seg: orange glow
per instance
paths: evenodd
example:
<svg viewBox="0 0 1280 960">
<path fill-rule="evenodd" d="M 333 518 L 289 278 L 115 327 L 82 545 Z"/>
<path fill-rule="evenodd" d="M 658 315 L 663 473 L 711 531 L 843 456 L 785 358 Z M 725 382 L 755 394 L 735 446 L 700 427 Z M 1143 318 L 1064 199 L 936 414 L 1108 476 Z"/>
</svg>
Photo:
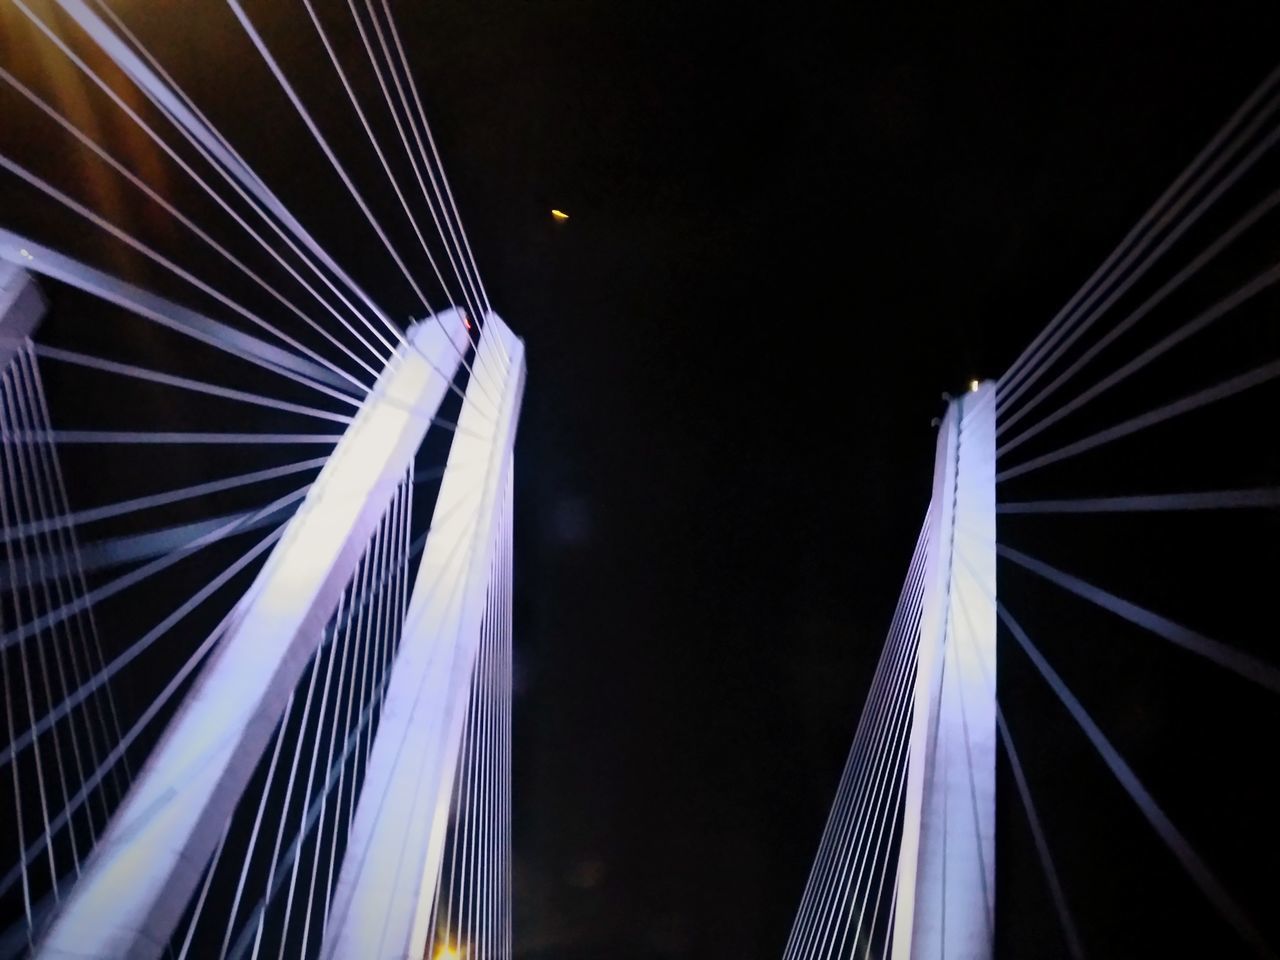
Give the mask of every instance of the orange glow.
<svg viewBox="0 0 1280 960">
<path fill-rule="evenodd" d="M 439 948 L 434 956 L 434 960 L 462 960 L 463 956 L 459 950 L 444 944 Z"/>
<path fill-rule="evenodd" d="M 569 215 L 558 209 L 552 209 L 551 214 L 554 219 L 558 221 L 565 221 L 569 219 Z"/>
</svg>

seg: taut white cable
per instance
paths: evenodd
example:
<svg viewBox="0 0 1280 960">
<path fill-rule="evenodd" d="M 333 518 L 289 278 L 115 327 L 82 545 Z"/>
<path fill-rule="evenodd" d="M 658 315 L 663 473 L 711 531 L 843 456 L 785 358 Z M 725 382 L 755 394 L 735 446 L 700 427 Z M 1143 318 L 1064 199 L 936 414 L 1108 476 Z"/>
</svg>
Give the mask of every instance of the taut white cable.
<svg viewBox="0 0 1280 960">
<path fill-rule="evenodd" d="M 199 923 L 214 876 L 217 871 L 230 829 L 231 823 L 231 818 L 229 818 L 210 863 L 206 870 L 205 878 L 195 904 L 191 918 L 178 955 L 177 960 L 185 960 L 190 949 L 196 929 Z"/>
<path fill-rule="evenodd" d="M 1274 191 L 1252 208 L 1206 248 L 1181 268 L 1121 321 L 1110 328 L 1060 373 L 1015 411 L 1001 417 L 997 429 L 997 436 L 1001 435 L 1035 408 L 1048 396 L 1090 362 L 1108 346 L 1131 329 L 1169 296 L 1280 204 L 1280 191 Z M 1067 350 L 1088 328 L 1088 323 L 1078 328 L 1059 348 L 1059 352 Z"/>
<path fill-rule="evenodd" d="M 387 251 L 425 307 L 431 311 L 429 302 L 392 243 L 312 118 L 263 40 L 237 0 L 227 0 L 227 4 L 240 23 L 284 93 L 290 101 L 364 215 L 379 237 Z M 378 314 L 395 340 L 403 341 L 403 333 L 383 314 Z"/>
<path fill-rule="evenodd" d="M 996 707 L 997 730 L 1002 741 L 1036 847 L 1041 866 L 1073 960 L 1084 960 L 1084 952 L 1075 923 L 1071 915 L 1037 810 L 1031 796 L 1029 786 L 1017 751 L 998 701 Z M 972 651 L 984 684 L 994 701 L 997 692 L 983 654 L 975 645 Z M 967 606 L 962 592 L 958 597 L 960 611 L 969 628 L 968 637 L 975 635 Z M 969 566 L 966 558 L 965 567 Z"/>
<path fill-rule="evenodd" d="M 73 534 L 75 528 L 99 520 L 208 495 L 313 469 L 317 470 L 327 462 L 328 457 L 319 457 L 303 461 L 237 475 L 227 478 L 206 482 L 91 508 L 87 508 L 48 519 L 38 526 L 17 526 L 10 530 L 0 531 L 0 539 L 18 536 L 26 536 L 51 530 L 70 530 Z"/>
<path fill-rule="evenodd" d="M 353 678 L 350 708 L 354 710 L 357 717 L 363 714 L 370 670 L 369 666 L 380 602 L 384 596 L 381 587 L 385 571 L 386 531 L 384 515 L 375 529 L 370 549 L 371 563 L 371 580 L 361 614 L 357 643 L 358 673 L 353 665 Z M 349 836 L 354 817 L 359 786 L 362 755 L 368 755 L 359 747 L 362 738 L 358 737 L 351 764 L 351 800 L 348 805 L 345 836 Z M 358 704 L 354 703 L 358 690 Z"/>
<path fill-rule="evenodd" d="M 923 558 L 922 546 L 930 523 L 927 517 L 908 571 L 907 580 L 898 602 L 873 680 L 840 781 L 819 846 L 819 850 L 807 881 L 800 908 L 784 951 L 784 957 L 790 958 L 803 941 L 807 941 L 817 900 L 826 889 L 826 880 L 844 831 L 843 825 L 848 812 L 846 805 L 852 803 L 853 793 L 849 788 L 861 773 L 860 762 L 880 711 L 884 693 L 892 684 L 889 678 L 898 668 L 890 665 L 892 658 L 900 656 L 903 648 L 897 644 L 898 629 L 908 592 Z"/>
<path fill-rule="evenodd" d="M 1276 264 L 1255 277 L 1245 285 L 1201 312 L 1129 361 L 1069 401 L 1061 405 L 1033 425 L 999 447 L 997 457 L 1002 456 L 1111 388 L 1119 384 L 1173 347 L 1204 329 L 1246 302 L 1280 282 L 1280 264 Z"/>
<path fill-rule="evenodd" d="M 849 819 L 845 838 L 841 842 L 842 851 L 833 879 L 834 887 L 829 891 L 830 905 L 813 942 L 814 947 L 827 943 L 818 956 L 827 958 L 835 944 L 835 933 L 831 926 L 844 911 L 854 870 L 863 858 L 867 842 L 872 834 L 872 820 L 879 822 L 880 816 L 869 817 L 867 813 L 876 806 L 884 791 L 891 757 L 901 753 L 902 744 L 909 736 L 909 721 L 915 647 L 908 638 L 913 631 L 918 635 L 918 617 L 915 613 L 918 604 L 913 604 L 903 632 L 904 662 L 886 721 L 881 724 L 870 761 L 865 766 L 866 771 L 853 814 Z"/>
<path fill-rule="evenodd" d="M 863 917 L 868 903 L 873 901 L 875 905 L 868 931 L 868 943 L 874 941 L 877 918 L 883 893 L 883 885 L 892 858 L 888 846 L 882 848 L 885 855 L 877 872 L 873 867 L 873 875 L 878 873 L 880 879 L 876 883 L 876 893 L 863 898 L 859 909 L 854 936 L 855 950 L 861 934 Z M 891 810 L 897 811 L 900 806 L 906 783 L 907 764 L 905 759 L 899 763 L 895 790 L 891 803 Z M 886 844 L 891 843 L 896 828 L 896 816 L 889 820 L 889 832 L 885 838 Z M 909 712 L 914 706 L 914 690 L 908 708 Z M 870 877 L 868 894 L 870 894 Z M 904 745 L 904 749 L 910 748 Z"/>
<path fill-rule="evenodd" d="M 374 546 L 372 542 L 366 553 L 365 569 L 359 594 L 364 608 L 360 611 L 360 624 L 354 634 L 355 638 L 352 643 L 351 682 L 347 689 L 342 721 L 336 730 L 351 731 L 351 709 L 357 684 L 356 673 L 356 660 L 361 654 L 361 632 L 369 609 L 371 596 L 370 592 L 375 564 Z M 342 820 L 342 804 L 348 763 L 344 760 L 338 770 L 337 792 L 334 804 L 333 831 L 330 841 L 328 869 L 324 900 L 323 920 L 321 936 L 327 933 L 329 904 L 336 873 L 338 836 Z M 348 815 L 347 822 L 347 832 L 349 836 L 350 819 Z M 353 767 L 353 807 L 355 788 Z M 337 721 L 337 711 L 335 707 L 334 720 Z M 339 692 L 340 699 L 342 688 L 340 683 Z"/>
<path fill-rule="evenodd" d="M 62 362 L 143 381 L 157 383 L 206 395 L 342 424 L 350 424 L 354 419 L 353 415 L 336 413 L 309 406 L 294 403 L 252 392 L 234 389 L 207 382 L 106 359 L 60 348 L 35 344 L 32 349 L 39 355 Z"/>
<path fill-rule="evenodd" d="M 231 942 L 231 937 L 235 928 L 240 902 L 247 879 L 268 798 L 270 794 L 281 750 L 288 728 L 295 699 L 294 692 L 291 692 L 287 701 L 279 723 L 265 781 L 254 819 L 241 871 L 227 919 L 227 923 L 220 953 L 221 958 L 226 956 Z"/>
<path fill-rule="evenodd" d="M 76 126 L 7 71 L 0 67 L 0 78 L 9 84 L 143 193 L 293 313 L 376 379 L 377 371 L 286 297 L 217 241 L 204 230 Z M 273 329 L 275 335 L 290 346 L 336 373 L 366 393 L 370 387 L 344 369 L 293 338 Z M 279 263 L 310 291 L 309 286 L 285 260 L 268 247 Z"/>
<path fill-rule="evenodd" d="M 22 885 L 22 899 L 27 928 L 27 943 L 31 946 L 31 934 L 33 925 L 30 881 L 27 869 L 27 863 L 24 818 L 19 815 L 15 819 L 19 851 L 19 868 Z M 18 766 L 14 764 L 11 769 L 15 810 L 22 811 L 22 792 Z M 4 696 L 5 713 L 11 741 L 16 734 L 12 697 Z M 0 656 L 0 668 L 6 690 L 12 689 L 8 657 Z M 0 630 L 4 629 L 4 608 L 0 603 Z"/>
<path fill-rule="evenodd" d="M 182 279 L 260 328 L 276 334 L 276 328 L 248 309 L 132 235 L 46 181 L 0 154 L 0 166 L 70 209 Z M 200 337 L 202 341 L 218 349 L 352 406 L 359 407 L 360 403 L 348 394 L 324 385 L 313 379 L 272 362 L 256 353 L 241 348 L 224 339 Z"/>
<path fill-rule="evenodd" d="M 311 707 L 320 670 L 321 655 L 318 650 L 312 660 L 305 698 L 279 818 L 279 822 L 267 873 L 264 896 L 268 895 L 273 887 L 283 839 L 284 827 L 289 818 L 290 806 L 299 766 L 299 762 L 305 746 Z M 259 912 L 251 956 L 256 960 L 260 946 L 267 910 Z M 317 726 L 314 739 L 318 742 L 320 732 Z"/>
<path fill-rule="evenodd" d="M 36 525 L 45 513 L 43 485 L 38 477 L 33 443 L 13 444 L 10 462 L 16 461 L 21 480 L 18 484 L 10 483 L 16 519 L 23 523 L 22 509 L 25 504 L 25 521 Z M 46 704 L 50 706 L 69 695 L 70 687 L 59 641 L 59 626 L 64 628 L 69 653 L 72 642 L 70 626 L 63 622 L 50 624 L 47 644 L 37 636 L 35 644 Z M 10 424 L 16 421 L 23 431 L 29 431 L 35 424 L 25 401 L 27 390 L 19 384 L 25 380 L 25 366 L 20 355 L 14 355 L 13 376 L 3 385 Z M 48 578 L 39 577 L 43 604 L 37 594 L 30 569 L 23 574 L 32 611 L 57 609 Z M 75 715 L 69 717 L 64 731 L 69 735 L 71 756 L 75 767 L 75 782 L 84 783 L 85 773 Z M 66 802 L 71 794 L 59 731 L 56 726 L 51 732 L 62 802 Z M 81 857 L 75 825 L 72 821 L 68 832 L 75 876 L 79 878 Z M 90 814 L 85 819 L 90 841 L 86 851 L 96 843 L 96 834 Z M 49 655 L 51 651 L 59 689 L 56 695 L 50 678 Z M 18 545 L 27 562 L 26 539 L 20 539 Z M 56 593 L 59 601 L 65 601 L 59 577 Z"/>
<path fill-rule="evenodd" d="M 7 404 L 0 401 L 0 445 L 5 451 L 5 476 L 8 490 L 17 490 L 18 482 L 13 467 L 14 455 L 8 451 L 12 441 Z M 38 747 L 33 752 L 41 815 L 46 837 L 52 837 L 43 762 Z M 27 634 L 19 637 L 18 645 L 19 659 L 26 696 L 28 719 L 35 726 L 35 700 L 25 644 Z M 58 879 L 59 872 L 55 859 L 52 843 L 45 846 L 53 886 L 52 891 L 55 902 L 59 900 Z M 0 489 L 0 522 L 7 527 L 12 523 L 6 491 Z M 0 381 L 4 396 L 8 395 L 14 370 L 11 366 Z M 19 590 L 13 589 L 13 601 L 16 617 L 21 620 L 23 616 Z M 12 543 L 6 542 L 6 550 L 11 569 L 17 564 Z M 19 540 L 19 550 L 26 566 L 25 540 Z"/>
<path fill-rule="evenodd" d="M 383 67 L 377 56 L 371 43 L 366 29 L 353 0 L 347 0 L 347 5 L 376 79 L 400 139 L 437 231 L 441 238 L 459 284 L 459 290 L 466 305 L 473 317 L 481 316 L 480 305 L 472 296 L 454 258 L 434 206 L 431 202 L 418 165 L 418 159 L 412 151 L 397 109 L 394 104 L 383 73 Z M 392 77 L 399 93 L 399 81 L 392 69 Z M 380 29 L 375 18 L 373 22 L 381 41 Z M 385 54 L 386 47 L 384 42 L 382 48 Z"/>
<path fill-rule="evenodd" d="M 68 641 L 73 660 L 73 675 L 78 686 L 106 665 L 92 613 L 90 609 L 76 613 L 69 624 Z M 46 535 L 49 552 L 61 549 L 70 560 L 65 579 L 68 594 L 87 593 L 87 587 L 79 546 L 73 530 L 48 525 L 52 512 L 45 514 L 37 528 Z M 88 737 L 91 764 L 95 768 L 101 763 L 96 734 L 102 737 L 104 748 L 111 735 L 118 739 L 122 732 L 112 692 L 108 686 L 103 696 L 90 698 L 92 706 L 96 708 L 97 730 L 87 704 L 82 714 Z M 17 353 L 17 362 L 27 370 L 23 379 L 30 410 L 29 421 L 46 427 L 50 421 L 41 380 L 31 341 Z M 58 453 L 51 443 L 36 443 L 42 476 L 40 489 L 47 492 L 56 509 L 64 516 L 69 506 L 58 462 Z M 112 778 L 117 800 L 122 799 L 129 779 L 127 764 L 122 785 L 119 768 L 112 767 Z M 104 790 L 99 792 L 105 826 L 109 818 L 107 798 Z M 84 659 L 84 671 L 75 662 L 76 645 L 72 633 L 79 639 L 79 649 Z M 65 602 L 61 578 L 57 582 L 59 607 Z M 108 701 L 110 719 L 102 704 L 103 698 Z"/>
<path fill-rule="evenodd" d="M 477 284 L 486 311 L 491 312 L 492 308 L 473 254 L 446 175 L 414 80 L 389 6 L 382 0 L 382 5 L 393 41 L 397 51 L 418 115 L 422 128 L 426 135 L 439 172 L 441 181 L 460 234 L 464 248 Z"/>
<path fill-rule="evenodd" d="M 281 497 L 245 518 L 237 519 L 141 567 L 135 569 L 100 586 L 65 605 L 42 616 L 38 617 L 0 637 L 0 650 L 5 649 L 105 598 L 113 595 L 180 561 L 198 550 L 234 535 L 258 517 L 272 513 L 306 495 L 308 486 Z"/>
<path fill-rule="evenodd" d="M 82 0 L 56 0 L 59 4 L 130 77 L 141 92 L 167 116 L 183 136 L 234 188 L 317 275 L 389 351 L 393 348 L 377 329 L 293 243 L 290 233 L 302 244 L 387 326 L 396 329 L 385 314 L 359 285 L 344 271 L 236 153 L 227 149 L 220 134 L 214 134 L 208 124 L 195 115 L 164 81 L 159 78 Z M 23 0 L 12 0 L 52 40 L 124 108 L 123 101 L 73 54 L 65 44 L 27 8 Z M 265 215 L 264 209 L 270 211 L 275 220 Z M 253 194 L 257 202 L 249 198 L 245 190 Z"/>
<path fill-rule="evenodd" d="M 413 215 L 397 180 L 393 173 L 363 109 L 320 21 L 315 12 L 310 0 L 303 0 L 303 4 L 322 43 L 333 67 L 361 124 L 387 178 L 402 207 L 409 222 L 451 306 L 454 302 L 439 268 Z"/>
<path fill-rule="evenodd" d="M 313 850 L 312 862 L 306 900 L 306 908 L 303 912 L 303 929 L 299 956 L 307 956 L 307 949 L 312 919 L 315 913 L 315 896 L 319 864 L 323 847 L 325 818 L 328 794 L 327 790 L 321 794 L 318 812 L 319 826 Z M 332 660 L 341 656 L 342 663 L 339 672 L 338 683 L 333 701 L 335 722 L 346 668 L 346 652 L 349 646 L 351 616 L 344 620 L 335 621 L 335 632 L 341 626 L 343 636 L 341 654 L 337 653 L 338 643 L 334 641 L 334 650 L 328 670 L 324 698 L 325 710 L 330 701 L 327 687 L 332 670 Z M 336 724 L 331 722 L 324 770 L 331 769 L 336 738 Z M 307 801 L 309 806 L 311 796 L 310 785 L 320 739 L 318 735 L 308 776 Z M 331 888 L 332 879 L 331 875 L 326 878 L 322 893 L 323 902 L 327 905 Z M 350 597 L 350 601 L 354 606 L 357 597 L 356 578 L 346 592 Z M 334 813 L 334 828 L 336 832 L 338 812 Z M 321 712 L 320 727 L 324 726 L 324 711 Z M 327 918 L 327 906 L 323 909 Z"/>
<path fill-rule="evenodd" d="M 334 662 L 338 657 L 339 645 L 335 636 L 344 622 L 344 613 L 349 590 L 345 589 L 340 593 L 326 652 L 325 676 L 320 699 L 320 709 L 311 744 L 311 754 L 306 781 L 303 792 L 302 821 L 307 822 L 322 733 L 325 729 L 325 719 L 330 699 L 329 694 Z M 295 856 L 290 868 L 290 879 L 281 931 L 277 960 L 283 960 L 288 939 L 290 922 L 299 868 L 302 859 L 299 850 L 299 856 Z M 313 898 L 314 882 L 309 891 L 305 911 L 309 915 L 314 908 Z M 305 941 L 299 956 L 306 956 Z"/>
<path fill-rule="evenodd" d="M 885 652 L 892 651 L 893 660 L 883 662 L 877 673 L 887 664 L 888 668 L 879 684 L 880 693 L 876 695 L 875 686 L 864 710 L 841 784 L 810 880 L 810 889 L 802 902 L 803 920 L 798 915 L 789 947 L 797 957 L 802 949 L 806 957 L 812 956 L 818 942 L 817 938 L 830 908 L 826 906 L 835 892 L 838 876 L 835 872 L 855 822 L 855 815 L 874 764 L 866 762 L 868 751 L 876 751 L 890 727 L 889 719 L 897 714 L 893 707 L 902 699 L 917 645 L 911 641 L 912 626 L 924 565 L 924 546 L 932 526 L 930 518 L 926 516 L 886 641 Z"/>
<path fill-rule="evenodd" d="M 1280 376 L 1280 361 L 1272 361 L 1213 386 L 1201 390 L 1092 434 L 1084 438 L 1001 471 L 996 476 L 997 483 L 1013 478 L 1089 450 L 1157 424 L 1261 385 Z"/>
<path fill-rule="evenodd" d="M 1053 335 L 1077 306 L 1081 297 L 1098 283 L 1107 279 L 1107 273 L 1122 270 L 1151 240 L 1142 235 L 1157 216 L 1166 222 L 1186 201 L 1190 193 L 1175 202 L 1177 194 L 1203 164 L 1218 151 L 1234 129 L 1254 110 L 1280 78 L 1280 67 L 1271 72 L 1201 151 L 1156 201 L 1090 278 L 1022 353 L 1001 378 L 1000 393 L 1002 397 L 1014 387 L 1031 365 L 1033 356 L 1039 353 L 1045 340 Z M 1139 244 L 1134 250 L 1124 253 L 1135 241 Z M 1122 257 L 1120 264 L 1112 271 L 1113 264 Z M 1164 210 L 1172 202 L 1173 210 Z"/>
<path fill-rule="evenodd" d="M 235 611 L 235 607 L 214 629 L 174 676 L 107 756 L 63 810 L 51 823 L 51 828 L 23 851 L 18 865 L 11 869 L 0 882 L 0 896 L 4 895 L 18 878 L 20 873 L 35 860 L 54 834 L 63 826 L 105 776 L 110 767 L 123 759 L 127 750 L 195 669 L 221 637 Z M 282 524 L 233 563 L 215 582 L 222 583 L 253 561 L 280 538 L 286 525 Z"/>
</svg>

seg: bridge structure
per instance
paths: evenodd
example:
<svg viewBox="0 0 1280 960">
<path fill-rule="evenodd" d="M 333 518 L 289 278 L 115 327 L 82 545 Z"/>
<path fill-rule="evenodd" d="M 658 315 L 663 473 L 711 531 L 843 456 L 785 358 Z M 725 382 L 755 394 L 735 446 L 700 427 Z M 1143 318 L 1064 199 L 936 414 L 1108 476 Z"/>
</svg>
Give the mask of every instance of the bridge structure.
<svg viewBox="0 0 1280 960">
<path fill-rule="evenodd" d="M 523 345 L 492 308 L 428 125 L 412 64 L 386 0 L 352 0 L 344 21 L 304 0 L 305 28 L 325 52 L 337 102 L 350 107 L 351 138 L 336 135 L 276 54 L 286 44 L 229 0 L 226 15 L 331 171 L 337 199 L 411 296 L 413 320 L 402 325 L 306 226 L 308 211 L 252 167 L 132 25 L 99 0 L 3 0 L 6 21 L 61 67 L 37 78 L 0 63 L 6 110 L 44 128 L 29 156 L 0 155 L 7 185 L 68 215 L 74 231 L 0 228 L 0 666 L 5 698 L 1 957 L 476 958 L 511 956 L 511 632 L 514 444 L 525 375 Z M 1218 869 L 1220 809 L 1177 797 L 1173 765 L 1126 757 L 1114 706 L 1148 696 L 1182 705 L 1225 683 L 1232 708 L 1213 718 L 1266 735 L 1280 679 L 1264 617 L 1280 501 L 1275 442 L 1235 443 L 1214 412 L 1273 404 L 1280 373 L 1274 236 L 1280 73 L 1257 90 L 1004 374 L 948 396 L 937 425 L 932 494 L 783 958 L 992 957 L 1005 941 L 1011 955 L 1116 955 L 1107 926 L 1083 915 L 1071 879 L 1105 886 L 1117 863 L 1071 855 L 1082 835 L 1035 786 L 1072 787 L 1045 764 L 1093 764 L 1083 783 L 1110 782 L 1223 935 L 1223 954 L 1276 955 L 1265 858 L 1240 880 Z M 1212 602 L 1158 613 L 1149 581 L 1174 578 L 1158 556 L 1199 520 L 1263 542 L 1261 561 L 1223 575 L 1241 549 L 1204 556 L 1192 581 Z M 1020 892 L 997 867 L 1017 823 L 1039 866 L 1061 942 L 1029 949 L 1004 934 Z M 96 204 L 42 152 L 50 137 L 130 196 L 126 205 Z M 1274 795 L 1233 782 L 1232 809 L 1247 832 L 1273 819 Z M 131 129 L 149 159 L 121 150 L 85 122 L 78 100 Z M 1058 715 L 1028 729 L 1015 726 L 1031 683 Z M 1221 771 L 1258 752 L 1246 737 L 1213 739 Z M 381 175 L 377 193 L 361 190 L 351 152 L 358 146 Z M 1139 599 L 1081 565 L 1102 553 Z M 1185 385 L 1143 376 L 1191 354 Z M 1119 678 L 1091 697 L 1077 689 L 1102 671 Z M 178 192 L 153 181 L 158 161 L 185 186 Z M 111 269 L 81 251 L 124 251 Z"/>
<path fill-rule="evenodd" d="M 1234 956 L 1280 956 L 1272 865 L 1280 837 L 1270 825 L 1279 799 L 1255 736 L 1270 744 L 1279 723 L 1280 666 L 1272 623 L 1280 471 L 1275 417 L 1280 351 L 1276 208 L 1280 201 L 1280 69 L 1259 85 L 1005 373 L 947 396 L 937 431 L 932 490 L 884 645 L 783 954 L 785 960 L 1131 956 Z M 1029 878 L 1002 879 L 996 866 L 1016 860 L 1015 847 L 1040 866 L 1040 895 L 1054 919 L 1019 925 Z M 1135 734 L 1133 716 L 1167 714 Z"/>
<path fill-rule="evenodd" d="M 283 44 L 233 0 L 223 12 L 317 148 L 355 219 L 411 293 L 410 322 L 400 323 L 304 224 L 315 213 L 278 193 L 213 122 L 143 37 L 145 30 L 96 0 L 5 1 L 2 24 L 45 69 L 0 63 L 6 114 L 37 126 L 28 156 L 0 155 L 6 187 L 73 218 L 71 229 L 0 229 L 0 580 L 0 658 L 5 706 L 1 955 L 58 958 L 316 957 L 339 958 L 505 957 L 512 955 L 510 795 L 514 448 L 525 378 L 524 345 L 492 308 L 433 139 L 410 57 L 387 2 L 351 4 L 342 19 L 303 0 L 304 26 L 320 44 L 359 140 L 347 143 L 314 114 L 275 50 Z M 366 196 L 352 171 L 356 146 L 377 159 L 382 189 Z M 130 197 L 106 210 L 83 195 L 96 176 Z M 93 178 L 59 178 L 59 157 L 93 165 Z M 106 121 L 129 126 L 128 151 L 100 134 Z M 123 252 L 110 270 L 79 250 Z M 169 247 L 146 233 L 157 222 Z M 403 252 L 396 231 L 418 241 Z"/>
</svg>

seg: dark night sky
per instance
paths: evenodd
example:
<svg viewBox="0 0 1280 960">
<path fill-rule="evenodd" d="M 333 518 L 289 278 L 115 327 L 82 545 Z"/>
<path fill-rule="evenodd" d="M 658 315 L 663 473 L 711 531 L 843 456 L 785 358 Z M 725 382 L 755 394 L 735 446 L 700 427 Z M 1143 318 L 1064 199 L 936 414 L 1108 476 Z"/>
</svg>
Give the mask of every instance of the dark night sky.
<svg viewBox="0 0 1280 960">
<path fill-rule="evenodd" d="M 927 499 L 940 392 L 1003 370 L 1273 65 L 1280 11 L 1270 3 L 767 5 L 583 0 L 446 3 L 397 5 L 439 143 L 493 303 L 527 343 L 530 370 L 518 451 L 516 835 L 519 955 L 534 958 L 769 958 L 781 953 Z M 255 68 L 238 66 L 250 53 L 220 14 L 206 34 L 173 40 L 180 72 L 206 91 L 210 110 L 289 201 L 328 195 L 334 184 L 311 171 L 322 162 Z M 1052 918 L 1037 890 L 1007 956 L 1058 956 Z M 286 13 L 249 4 L 305 89 L 314 45 L 285 34 Z M 383 276 L 341 228 L 353 215 L 338 192 L 314 217 L 362 276 Z M 1031 860 L 1011 859 L 1027 888 L 1041 883 Z M 549 219 L 551 206 L 572 214 L 564 225 Z"/>
</svg>

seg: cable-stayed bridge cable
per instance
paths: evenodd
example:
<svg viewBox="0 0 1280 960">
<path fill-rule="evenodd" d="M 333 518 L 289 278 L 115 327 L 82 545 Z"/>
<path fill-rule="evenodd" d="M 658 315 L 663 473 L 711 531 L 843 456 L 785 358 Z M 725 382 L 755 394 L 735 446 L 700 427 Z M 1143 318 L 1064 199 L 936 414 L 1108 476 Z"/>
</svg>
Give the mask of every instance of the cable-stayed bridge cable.
<svg viewBox="0 0 1280 960">
<path fill-rule="evenodd" d="M 1000 392 L 1002 396 L 1015 389 L 1026 374 L 1039 366 L 1039 354 L 1052 345 L 1052 341 L 1078 308 L 1082 297 L 1087 296 L 1112 275 L 1125 268 L 1151 241 L 1155 230 L 1174 217 L 1191 195 L 1189 190 L 1179 199 L 1178 194 L 1206 163 L 1222 149 L 1223 145 L 1244 120 L 1269 96 L 1273 96 L 1268 112 L 1274 107 L 1274 90 L 1280 82 L 1280 67 L 1275 67 L 1151 207 L 1067 304 L 1032 341 L 1000 379 Z"/>
</svg>

